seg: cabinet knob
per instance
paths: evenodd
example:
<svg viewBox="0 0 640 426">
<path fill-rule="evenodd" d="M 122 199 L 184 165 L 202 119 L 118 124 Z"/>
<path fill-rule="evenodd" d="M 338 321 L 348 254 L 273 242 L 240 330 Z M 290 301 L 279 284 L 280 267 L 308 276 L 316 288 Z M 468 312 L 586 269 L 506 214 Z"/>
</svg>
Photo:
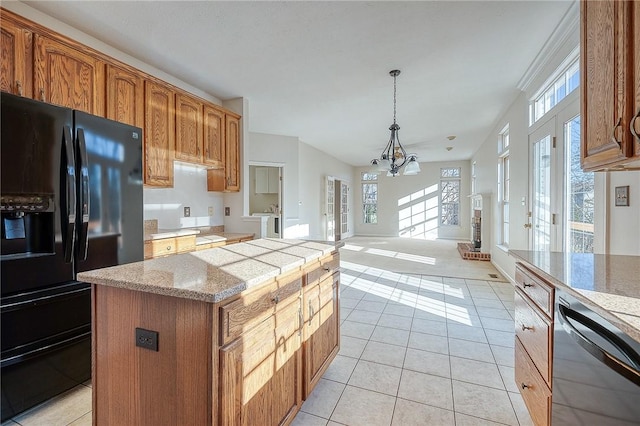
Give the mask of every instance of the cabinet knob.
<svg viewBox="0 0 640 426">
<path fill-rule="evenodd" d="M 532 287 L 535 285 L 531 284 L 524 283 L 523 286 L 525 288 Z"/>
<path fill-rule="evenodd" d="M 611 134 L 611 142 L 616 144 L 618 145 L 621 150 L 622 148 L 621 142 L 618 141 L 615 136 L 616 129 L 621 126 L 621 118 L 619 118 L 617 122 L 613 128 Z"/>
<path fill-rule="evenodd" d="M 167 248 L 167 251 L 169 251 L 171 250 L 171 246 L 167 246 L 166 250 Z"/>
<path fill-rule="evenodd" d="M 534 327 L 525 326 L 524 324 L 521 327 L 523 332 L 524 331 L 529 330 L 533 331 L 534 329 Z"/>
<path fill-rule="evenodd" d="M 530 386 L 525 384 L 526 383 L 521 383 L 521 387 L 523 390 L 526 389 L 530 388 Z"/>
<path fill-rule="evenodd" d="M 19 96 L 23 96 L 23 91 L 22 84 L 20 80 L 17 80 L 16 83 L 17 93 Z"/>
<path fill-rule="evenodd" d="M 276 295 L 271 299 L 274 304 L 280 303 L 279 302 L 280 300 L 279 295 Z"/>
<path fill-rule="evenodd" d="M 41 101 L 45 101 L 45 92 L 44 88 L 40 88 L 40 99 Z"/>
<path fill-rule="evenodd" d="M 324 266 L 323 269 L 324 271 L 329 272 L 331 270 L 330 267 L 326 266 Z"/>
<path fill-rule="evenodd" d="M 638 111 L 635 116 L 631 119 L 630 124 L 630 130 L 633 136 L 640 141 L 640 136 L 636 130 L 635 129 L 635 124 L 637 120 L 640 116 L 640 109 L 639 107 Z"/>
</svg>

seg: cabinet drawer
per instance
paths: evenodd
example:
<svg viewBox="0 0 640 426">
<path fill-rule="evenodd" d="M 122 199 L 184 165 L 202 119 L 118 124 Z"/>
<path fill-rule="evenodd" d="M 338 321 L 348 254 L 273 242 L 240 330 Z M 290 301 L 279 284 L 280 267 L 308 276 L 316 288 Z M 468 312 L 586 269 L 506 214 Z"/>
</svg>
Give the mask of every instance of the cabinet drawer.
<svg viewBox="0 0 640 426">
<path fill-rule="evenodd" d="M 522 264 L 518 263 L 516 269 L 516 286 L 534 302 L 545 314 L 551 318 L 553 314 L 554 288 L 549 284 L 537 277 L 531 272 L 524 268 Z"/>
<path fill-rule="evenodd" d="M 283 301 L 293 295 L 299 295 L 302 284 L 302 276 L 298 273 L 273 281 L 250 292 L 220 308 L 221 340 L 220 344 L 223 345 L 235 339 L 272 314 L 279 311 Z"/>
<path fill-rule="evenodd" d="M 538 372 L 518 338 L 515 338 L 515 380 L 533 421 L 536 426 L 550 425 L 551 392 Z"/>
<path fill-rule="evenodd" d="M 174 238 L 170 238 L 166 239 L 159 239 L 155 240 L 145 241 L 144 246 L 144 255 L 145 259 L 156 257 L 164 256 L 176 253 L 176 246 Z"/>
<path fill-rule="evenodd" d="M 186 236 L 178 237 L 175 240 L 176 252 L 179 253 L 194 251 L 196 247 L 195 240 L 195 235 Z"/>
<path fill-rule="evenodd" d="M 321 259 L 313 268 L 309 269 L 306 276 L 306 280 L 305 285 L 309 285 L 323 280 L 330 276 L 335 272 L 339 270 L 339 253 L 333 253 Z"/>
<path fill-rule="evenodd" d="M 518 288 L 515 293 L 515 320 L 516 334 L 542 376 L 548 385 L 551 386 L 551 350 L 553 329 L 549 320 L 538 312 L 535 308 L 528 303 L 526 299 L 521 293 Z"/>
</svg>

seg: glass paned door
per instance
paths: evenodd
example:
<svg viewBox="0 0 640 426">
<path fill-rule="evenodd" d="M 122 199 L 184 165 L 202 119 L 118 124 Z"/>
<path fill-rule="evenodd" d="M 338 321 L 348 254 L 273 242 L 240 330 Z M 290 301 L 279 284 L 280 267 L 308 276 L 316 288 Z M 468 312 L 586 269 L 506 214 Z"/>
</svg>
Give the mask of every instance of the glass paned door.
<svg viewBox="0 0 640 426">
<path fill-rule="evenodd" d="M 343 238 L 348 232 L 348 196 L 349 188 L 347 183 L 341 181 L 341 201 L 340 205 L 341 213 L 341 221 L 340 219 L 341 227 L 341 234 Z"/>
<path fill-rule="evenodd" d="M 335 241 L 335 178 L 328 176 L 326 182 L 326 241 Z"/>
</svg>

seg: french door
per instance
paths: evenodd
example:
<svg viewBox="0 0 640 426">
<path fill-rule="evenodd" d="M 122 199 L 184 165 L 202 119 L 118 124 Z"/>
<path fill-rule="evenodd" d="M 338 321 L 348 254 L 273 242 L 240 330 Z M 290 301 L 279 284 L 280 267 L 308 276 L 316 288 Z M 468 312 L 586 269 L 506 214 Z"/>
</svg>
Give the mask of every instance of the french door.
<svg viewBox="0 0 640 426">
<path fill-rule="evenodd" d="M 335 241 L 335 226 L 336 222 L 335 217 L 335 178 L 327 175 L 326 182 L 325 200 L 326 234 L 326 241 Z"/>
<path fill-rule="evenodd" d="M 530 159 L 529 164 L 530 176 L 529 213 L 530 222 L 524 225 L 530 229 L 529 240 L 529 249 L 536 251 L 576 251 L 576 227 L 582 230 L 593 229 L 592 212 L 593 185 L 583 185 L 583 181 L 589 181 L 589 175 L 582 173 L 579 165 L 580 126 L 579 99 L 570 102 L 540 125 L 529 136 Z M 591 224 L 583 225 L 584 220 L 591 220 Z M 583 231 L 578 238 L 583 241 Z M 591 214 L 587 213 L 590 207 Z"/>
</svg>

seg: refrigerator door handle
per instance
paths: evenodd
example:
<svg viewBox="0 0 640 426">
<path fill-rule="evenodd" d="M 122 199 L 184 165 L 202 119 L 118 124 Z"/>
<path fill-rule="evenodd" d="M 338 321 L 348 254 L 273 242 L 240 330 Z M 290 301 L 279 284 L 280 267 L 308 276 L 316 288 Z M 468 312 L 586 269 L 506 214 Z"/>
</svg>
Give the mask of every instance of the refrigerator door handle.
<svg viewBox="0 0 640 426">
<path fill-rule="evenodd" d="M 79 260 L 86 260 L 87 256 L 88 240 L 88 228 L 90 213 L 90 204 L 88 160 L 84 133 L 84 129 L 77 129 L 78 160 L 79 178 L 80 194 L 79 207 L 79 211 L 81 222 L 79 229 L 79 235 L 78 242 L 79 246 L 78 256 Z"/>
<path fill-rule="evenodd" d="M 62 228 L 63 238 L 64 258 L 66 263 L 71 263 L 74 249 L 75 233 L 76 207 L 76 189 L 75 160 L 73 144 L 73 140 L 71 134 L 71 128 L 68 126 L 64 126 L 63 131 L 64 152 L 65 162 L 64 166 L 66 170 L 62 171 L 65 198 L 63 207 L 62 218 Z"/>
</svg>

